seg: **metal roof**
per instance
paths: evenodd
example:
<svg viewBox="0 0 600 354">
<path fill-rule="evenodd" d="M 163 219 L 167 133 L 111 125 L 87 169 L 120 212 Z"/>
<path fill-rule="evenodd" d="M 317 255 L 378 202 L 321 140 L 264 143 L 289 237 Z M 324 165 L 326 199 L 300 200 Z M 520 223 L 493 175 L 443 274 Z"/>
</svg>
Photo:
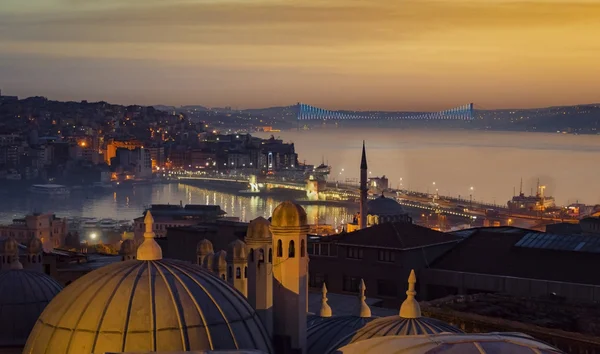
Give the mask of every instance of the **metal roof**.
<svg viewBox="0 0 600 354">
<path fill-rule="evenodd" d="M 515 245 L 518 247 L 555 250 L 566 251 L 600 253 L 600 237 L 596 236 L 578 235 L 563 235 L 544 233 L 531 232 L 524 235 Z"/>
</svg>

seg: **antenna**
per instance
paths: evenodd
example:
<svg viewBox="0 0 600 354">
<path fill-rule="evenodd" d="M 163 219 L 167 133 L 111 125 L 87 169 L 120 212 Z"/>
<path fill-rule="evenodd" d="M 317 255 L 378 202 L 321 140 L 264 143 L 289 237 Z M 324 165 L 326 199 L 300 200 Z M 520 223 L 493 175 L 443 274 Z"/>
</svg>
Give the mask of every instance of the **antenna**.
<svg viewBox="0 0 600 354">
<path fill-rule="evenodd" d="M 519 193 L 522 197 L 523 193 L 523 179 L 521 176 L 520 185 L 520 193 Z"/>
<path fill-rule="evenodd" d="M 536 192 L 536 196 L 538 196 L 539 198 L 540 192 L 540 181 L 538 177 L 537 181 Z"/>
</svg>

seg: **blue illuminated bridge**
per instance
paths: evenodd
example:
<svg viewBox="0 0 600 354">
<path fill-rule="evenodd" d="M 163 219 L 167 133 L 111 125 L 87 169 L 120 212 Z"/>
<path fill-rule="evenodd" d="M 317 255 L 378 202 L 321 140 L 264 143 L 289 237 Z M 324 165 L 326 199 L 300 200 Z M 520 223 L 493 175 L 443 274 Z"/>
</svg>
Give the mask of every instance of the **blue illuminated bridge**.
<svg viewBox="0 0 600 354">
<path fill-rule="evenodd" d="M 470 121 L 474 119 L 473 110 L 473 103 L 466 104 L 458 107 L 438 112 L 425 112 L 421 113 L 409 112 L 372 112 L 350 111 L 336 111 L 328 110 L 301 103 L 296 104 L 297 112 L 297 121 L 325 120 L 347 120 L 351 121 L 382 120 L 451 120 Z"/>
</svg>

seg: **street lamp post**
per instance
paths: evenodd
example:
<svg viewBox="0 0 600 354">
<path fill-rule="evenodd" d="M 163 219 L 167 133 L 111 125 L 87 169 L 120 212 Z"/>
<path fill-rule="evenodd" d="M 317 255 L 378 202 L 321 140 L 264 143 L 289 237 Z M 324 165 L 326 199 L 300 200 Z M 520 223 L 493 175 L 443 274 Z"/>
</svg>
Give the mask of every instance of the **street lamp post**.
<svg viewBox="0 0 600 354">
<path fill-rule="evenodd" d="M 472 197 L 474 189 L 475 188 L 471 186 L 470 189 L 470 209 L 472 209 Z"/>
</svg>

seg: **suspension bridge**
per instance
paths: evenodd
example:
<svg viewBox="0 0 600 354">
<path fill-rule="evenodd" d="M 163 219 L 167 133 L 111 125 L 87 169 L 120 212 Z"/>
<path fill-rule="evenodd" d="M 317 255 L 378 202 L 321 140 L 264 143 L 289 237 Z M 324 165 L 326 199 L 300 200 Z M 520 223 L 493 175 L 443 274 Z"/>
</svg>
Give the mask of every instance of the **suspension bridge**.
<svg viewBox="0 0 600 354">
<path fill-rule="evenodd" d="M 346 111 L 336 111 L 324 109 L 301 103 L 296 104 L 297 114 L 297 121 L 326 120 L 344 120 L 355 121 L 378 120 L 448 120 L 471 121 L 474 119 L 474 104 L 470 103 L 446 110 L 437 112 L 378 112 Z"/>
</svg>

